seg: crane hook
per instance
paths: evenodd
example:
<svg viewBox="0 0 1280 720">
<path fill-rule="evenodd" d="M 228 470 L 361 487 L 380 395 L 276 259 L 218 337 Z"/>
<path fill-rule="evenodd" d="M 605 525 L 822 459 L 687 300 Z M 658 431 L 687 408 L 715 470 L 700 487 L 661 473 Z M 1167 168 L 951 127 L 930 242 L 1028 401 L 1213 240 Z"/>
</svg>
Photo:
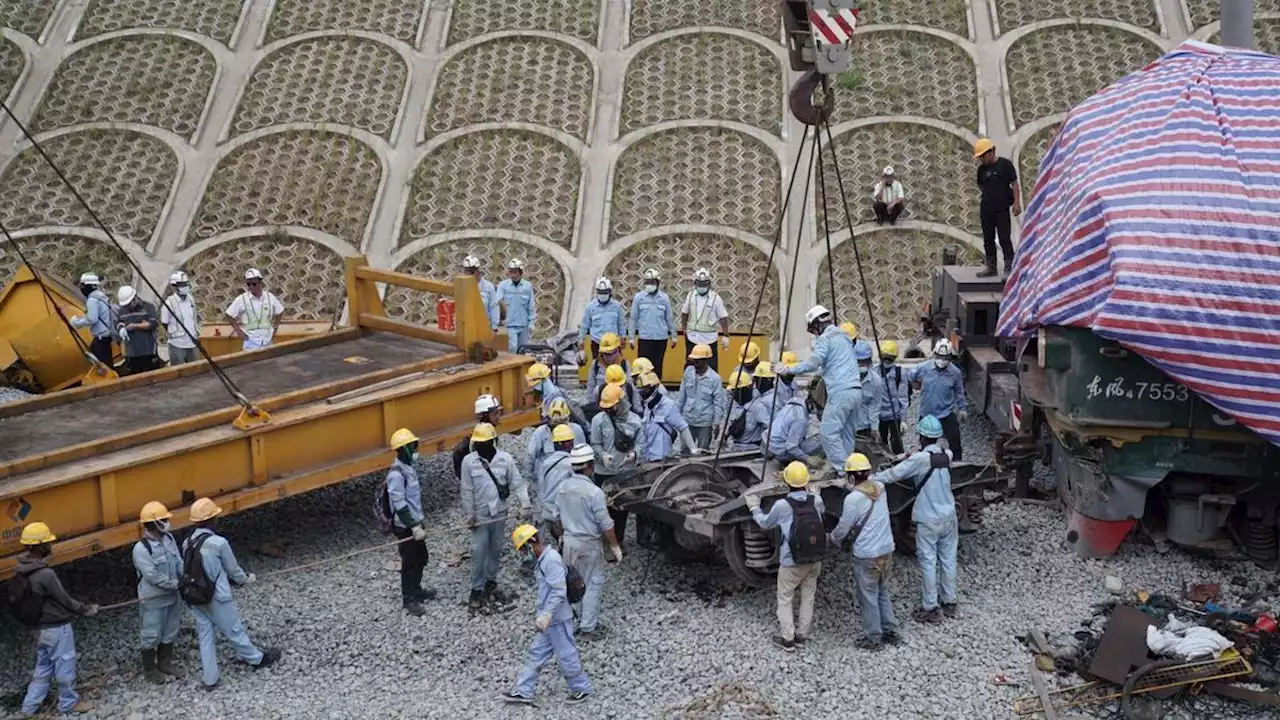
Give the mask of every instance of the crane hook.
<svg viewBox="0 0 1280 720">
<path fill-rule="evenodd" d="M 827 76 L 811 69 L 799 78 L 789 92 L 788 99 L 790 110 L 797 119 L 805 125 L 816 126 L 826 123 L 834 109 L 834 98 L 829 86 Z M 823 100 L 822 105 L 814 105 L 814 93 L 820 86 L 822 90 Z"/>
</svg>

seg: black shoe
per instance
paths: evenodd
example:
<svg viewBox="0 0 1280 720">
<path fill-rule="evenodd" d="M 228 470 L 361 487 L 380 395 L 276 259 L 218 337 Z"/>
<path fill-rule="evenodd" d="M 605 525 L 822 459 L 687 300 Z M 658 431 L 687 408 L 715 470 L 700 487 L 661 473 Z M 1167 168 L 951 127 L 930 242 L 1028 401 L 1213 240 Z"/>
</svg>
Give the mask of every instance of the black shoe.
<svg viewBox="0 0 1280 720">
<path fill-rule="evenodd" d="M 1012 271 L 1012 264 L 1007 264 L 1004 266 L 1004 270 L 1003 274 L 1006 276 L 1010 275 Z"/>
<path fill-rule="evenodd" d="M 902 643 L 902 637 L 895 631 L 891 630 L 885 632 L 883 635 L 883 642 L 887 644 L 896 646 Z"/>
<path fill-rule="evenodd" d="M 496 582 L 486 582 L 483 592 L 485 597 L 490 598 L 495 602 L 499 604 L 506 604 L 512 600 L 511 596 L 498 588 Z"/>
<path fill-rule="evenodd" d="M 571 692 L 566 699 L 566 704 L 573 705 L 580 704 L 586 701 L 591 696 L 587 693 L 583 692 Z"/>
<path fill-rule="evenodd" d="M 787 640 L 779 635 L 774 635 L 771 639 L 776 646 L 787 652 L 794 652 L 796 647 L 794 640 Z"/>
<path fill-rule="evenodd" d="M 435 600 L 437 597 L 437 591 L 434 589 L 428 589 L 418 588 L 414 593 L 415 599 L 420 602 L 426 602 Z"/>
<path fill-rule="evenodd" d="M 997 275 L 996 269 L 994 265 L 987 265 L 984 269 L 977 272 L 976 275 L 978 277 L 993 277 Z"/>
<path fill-rule="evenodd" d="M 404 609 L 411 615 L 417 617 L 421 617 L 425 615 L 425 610 L 419 602 L 415 600 L 406 600 L 403 604 Z"/>
<path fill-rule="evenodd" d="M 173 652 L 173 644 L 160 644 L 157 649 L 157 668 L 160 672 L 173 677 L 177 677 L 178 673 L 172 664 Z"/>
<path fill-rule="evenodd" d="M 472 610 L 479 610 L 483 605 L 484 597 L 482 591 L 474 590 L 470 593 L 468 604 L 468 608 Z"/>
<path fill-rule="evenodd" d="M 941 603 L 941 609 L 946 618 L 956 618 L 957 607 L 956 603 Z"/>
<path fill-rule="evenodd" d="M 521 704 L 534 705 L 534 698 L 521 695 L 514 691 L 508 691 L 510 692 L 501 693 L 499 697 L 505 702 L 515 704 Z"/>
<path fill-rule="evenodd" d="M 865 650 L 874 651 L 881 649 L 883 645 L 883 641 L 881 636 L 868 635 L 860 637 L 854 643 L 855 647 Z"/>
<path fill-rule="evenodd" d="M 278 662 L 282 656 L 282 651 L 277 648 L 269 648 L 263 652 L 263 656 L 259 664 L 253 667 L 257 669 L 267 668 Z"/>
<path fill-rule="evenodd" d="M 797 634 L 794 639 L 795 646 L 803 646 L 808 642 L 808 638 L 809 637 Z"/>
<path fill-rule="evenodd" d="M 928 610 L 920 608 L 913 612 L 913 619 L 918 622 L 935 624 L 941 622 L 943 618 L 940 608 L 935 608 Z"/>
</svg>

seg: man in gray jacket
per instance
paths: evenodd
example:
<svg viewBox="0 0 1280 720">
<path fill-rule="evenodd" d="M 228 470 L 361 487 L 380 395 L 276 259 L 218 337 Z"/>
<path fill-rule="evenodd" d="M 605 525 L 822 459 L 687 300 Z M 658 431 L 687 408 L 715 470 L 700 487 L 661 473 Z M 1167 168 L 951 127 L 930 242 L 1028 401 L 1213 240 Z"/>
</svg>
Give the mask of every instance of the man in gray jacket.
<svg viewBox="0 0 1280 720">
<path fill-rule="evenodd" d="M 421 603 L 436 598 L 436 591 L 421 588 L 423 573 L 429 557 L 426 545 L 425 517 L 422 508 L 421 487 L 415 467 L 419 439 L 407 428 L 400 428 L 391 435 L 390 444 L 397 457 L 386 476 L 387 496 L 392 516 L 392 532 L 400 541 L 398 548 L 401 559 L 401 570 L 400 574 L 403 606 L 408 613 L 418 618 L 426 613 Z"/>
<path fill-rule="evenodd" d="M 504 540 L 507 511 L 506 501 L 513 494 L 519 499 L 521 519 L 531 515 L 531 504 L 526 486 L 515 459 L 508 453 L 496 448 L 496 431 L 490 423 L 479 423 L 472 433 L 472 452 L 464 459 L 461 472 L 461 502 L 465 522 L 471 531 L 471 590 L 467 606 L 473 610 L 479 609 L 487 599 L 506 604 L 511 598 L 497 588 L 496 581 Z"/>
<path fill-rule="evenodd" d="M 18 559 L 14 582 L 25 581 L 29 588 L 29 594 L 40 601 L 39 615 L 33 626 L 38 630 L 35 668 L 21 707 L 22 716 L 33 717 L 48 695 L 53 679 L 58 683 L 58 712 L 63 713 L 84 713 L 91 709 L 91 704 L 81 700 L 76 690 L 76 650 L 72 621 L 80 616 L 91 617 L 97 614 L 99 606 L 83 603 L 68 596 L 55 572 L 46 565 L 56 537 L 45 523 L 34 522 L 24 527 L 20 541 L 27 549 Z"/>
<path fill-rule="evenodd" d="M 172 666 L 173 646 L 179 632 L 183 607 L 178 590 L 182 567 L 182 557 L 177 543 L 169 531 L 171 514 L 161 502 L 152 501 L 145 504 L 139 514 L 144 536 L 133 546 L 132 559 L 139 578 L 137 590 L 139 602 L 141 653 L 144 677 L 152 683 L 161 684 L 177 674 Z"/>
<path fill-rule="evenodd" d="M 156 335 L 159 319 L 155 306 L 141 299 L 134 288 L 130 286 L 122 286 L 118 291 L 117 325 L 116 332 L 122 344 L 126 370 L 130 374 L 141 373 L 163 367 L 164 363 L 159 359 Z"/>
</svg>

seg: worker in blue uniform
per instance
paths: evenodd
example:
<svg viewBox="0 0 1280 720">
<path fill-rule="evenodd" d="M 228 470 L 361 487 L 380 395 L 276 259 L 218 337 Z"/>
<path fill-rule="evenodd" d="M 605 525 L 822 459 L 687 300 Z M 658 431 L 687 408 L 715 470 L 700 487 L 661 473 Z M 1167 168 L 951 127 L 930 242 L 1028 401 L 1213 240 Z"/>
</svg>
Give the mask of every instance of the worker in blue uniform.
<svg viewBox="0 0 1280 720">
<path fill-rule="evenodd" d="M 579 440 L 567 424 L 556 425 L 550 434 L 553 445 L 552 451 L 541 458 L 537 467 L 537 472 L 540 494 L 541 521 L 540 528 L 548 533 L 547 537 L 559 539 L 560 533 L 556 528 L 559 521 L 558 497 L 560 486 L 574 473 L 569 456 L 575 446 L 586 445 L 585 441 Z"/>
<path fill-rule="evenodd" d="M 881 402 L 879 413 L 879 434 L 882 442 L 886 444 L 896 456 L 904 451 L 902 439 L 902 426 L 911 397 L 911 386 L 908 372 L 904 372 L 901 366 L 895 365 L 899 354 L 897 341 L 886 340 L 880 342 L 880 363 L 876 371 L 882 385 Z"/>
<path fill-rule="evenodd" d="M 620 338 L 626 333 L 626 313 L 624 307 L 612 296 L 613 288 L 609 278 L 602 277 L 597 280 L 595 288 L 596 292 L 595 298 L 586 305 L 579 329 L 579 340 L 585 347 L 589 337 L 592 357 L 597 359 L 600 354 L 600 344 L 606 334 L 610 333 Z M 609 361 L 605 365 L 616 363 Z"/>
<path fill-rule="evenodd" d="M 501 318 L 501 309 L 498 300 L 497 289 L 492 282 L 483 277 L 479 258 L 473 255 L 466 255 L 462 262 L 463 273 L 475 276 L 484 309 L 492 330 L 496 332 L 500 328 Z"/>
<path fill-rule="evenodd" d="M 960 461 L 963 457 L 960 423 L 968 418 L 967 402 L 962 371 L 954 364 L 954 348 L 948 340 L 942 339 L 935 345 L 933 362 L 921 364 L 910 373 L 911 383 L 920 389 L 920 400 L 917 417 L 933 416 L 940 421 L 950 450 L 955 460 Z"/>
<path fill-rule="evenodd" d="M 639 462 L 659 461 L 671 456 L 677 440 L 692 454 L 700 454 L 705 451 L 697 445 L 690 431 L 690 427 L 672 398 L 665 392 L 657 375 L 651 371 L 641 376 L 639 382 L 642 401 L 638 409 L 642 428 Z"/>
<path fill-rule="evenodd" d="M 88 328 L 92 336 L 90 351 L 99 361 L 109 368 L 113 364 L 112 330 L 115 326 L 111 304 L 104 291 L 102 291 L 100 278 L 94 273 L 83 273 L 79 280 L 80 290 L 86 299 L 86 315 L 76 315 L 69 319 L 70 324 L 77 328 Z"/>
<path fill-rule="evenodd" d="M 858 409 L 856 430 L 858 438 L 869 441 L 874 439 L 872 433 L 878 424 L 880 406 L 882 401 L 883 385 L 878 375 L 872 371 L 873 353 L 870 343 L 860 340 L 855 343 L 855 358 L 858 364 L 858 373 L 862 388 L 862 402 Z"/>
<path fill-rule="evenodd" d="M 680 388 L 676 398 L 676 405 L 688 423 L 692 434 L 699 447 L 707 449 L 717 440 L 721 426 L 728 411 L 728 400 L 723 388 L 720 376 L 711 366 L 713 354 L 709 345 L 698 344 L 694 347 L 688 356 L 691 363 L 684 371 Z"/>
<path fill-rule="evenodd" d="M 425 517 L 422 507 L 422 489 L 415 466 L 418 458 L 418 437 L 406 428 L 400 428 L 391 435 L 388 443 L 397 456 L 386 474 L 387 504 L 392 516 L 391 531 L 400 542 L 397 547 L 401 560 L 400 578 L 403 608 L 410 614 L 421 618 L 425 613 L 421 603 L 436 598 L 436 590 L 422 588 L 423 573 L 430 557 L 426 543 Z"/>
<path fill-rule="evenodd" d="M 511 259 L 508 263 L 508 278 L 503 280 L 497 287 L 497 299 L 505 317 L 505 325 L 508 335 L 508 348 L 510 353 L 517 353 L 520 347 L 531 343 L 531 330 L 536 322 L 536 306 L 533 288 L 529 282 L 523 278 L 523 261 L 519 259 Z"/>
<path fill-rule="evenodd" d="M 950 464 L 953 458 L 950 452 L 939 445 L 938 440 L 944 436 L 941 422 L 933 416 L 926 416 L 917 425 L 921 449 L 888 470 L 876 474 L 873 479 L 884 484 L 899 482 L 909 483 L 917 492 L 911 519 L 916 523 L 916 553 L 922 576 L 922 607 L 913 614 L 917 621 L 935 623 L 946 617 L 955 617 L 957 598 L 956 579 L 958 536 L 958 519 L 951 484 Z"/>
<path fill-rule="evenodd" d="M 143 675 L 146 680 L 158 684 L 166 682 L 169 676 L 178 675 L 172 664 L 173 647 L 179 632 L 183 607 L 178 591 L 183 566 L 181 552 L 170 530 L 171 512 L 161 503 L 152 500 L 143 506 L 139 519 L 143 529 L 142 536 L 132 549 L 132 558 L 138 577 L 139 618 Z"/>
<path fill-rule="evenodd" d="M 826 387 L 827 399 L 821 420 L 822 445 L 828 461 L 836 474 L 842 472 L 844 461 L 854 450 L 857 414 L 862 402 L 861 386 L 853 344 L 845 331 L 834 325 L 831 312 L 821 305 L 816 305 L 807 312 L 805 318 L 809 333 L 817 336 L 810 359 L 788 368 L 790 372 L 797 375 L 820 370 Z"/>
<path fill-rule="evenodd" d="M 633 348 L 637 349 L 638 359 L 645 359 L 651 364 L 650 371 L 661 373 L 667 347 L 675 348 L 678 330 L 670 298 L 667 293 L 659 289 L 661 278 L 658 269 L 650 268 L 643 271 L 643 289 L 635 295 L 631 308 L 628 335 Z"/>
<path fill-rule="evenodd" d="M 788 369 L 798 363 L 798 356 L 792 351 L 783 351 L 780 356 L 780 360 L 775 369 L 777 380 L 775 387 L 778 399 L 778 405 L 781 406 L 790 400 L 798 391 L 794 373 Z"/>
<path fill-rule="evenodd" d="M 852 550 L 855 580 L 859 601 L 863 634 L 854 644 L 861 649 L 878 650 L 884 642 L 895 646 L 901 642 L 888 585 L 895 547 L 885 485 L 870 478 L 872 468 L 869 458 L 861 453 L 854 453 L 845 461 L 846 485 L 853 489 L 845 496 L 840 519 L 830 538 L 831 545 L 839 545 L 851 532 L 853 537 Z"/>
<path fill-rule="evenodd" d="M 582 601 L 577 635 L 582 642 L 604 637 L 605 631 L 599 624 L 600 605 L 605 582 L 604 563 L 606 556 L 613 562 L 621 562 L 623 555 L 615 530 L 615 522 L 608 510 L 604 493 L 594 480 L 594 458 L 596 454 L 589 446 L 578 446 L 569 454 L 574 473 L 560 486 L 557 501 L 562 538 L 561 548 L 566 565 L 576 570 L 586 583 L 586 591 Z"/>
<path fill-rule="evenodd" d="M 823 444 L 819 436 L 805 437 L 809 416 L 804 394 L 796 394 L 777 410 L 770 426 L 766 431 L 765 440 L 769 457 L 773 458 L 783 463 L 798 461 L 804 462 L 810 456 L 818 452 Z"/>
</svg>

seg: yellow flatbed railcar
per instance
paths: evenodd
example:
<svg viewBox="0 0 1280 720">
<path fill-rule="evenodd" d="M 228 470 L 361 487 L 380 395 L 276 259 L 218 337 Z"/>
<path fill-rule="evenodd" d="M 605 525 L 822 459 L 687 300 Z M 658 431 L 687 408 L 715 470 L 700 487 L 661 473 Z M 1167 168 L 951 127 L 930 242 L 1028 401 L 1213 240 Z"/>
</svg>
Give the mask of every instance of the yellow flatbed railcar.
<svg viewBox="0 0 1280 720">
<path fill-rule="evenodd" d="M 363 258 L 352 258 L 347 265 L 348 324 L 346 328 L 222 358 L 218 365 L 252 403 L 254 411 L 245 411 L 205 361 L 0 405 L 0 580 L 13 573 L 22 525 L 37 520 L 50 523 L 58 537 L 52 561 L 61 563 L 134 542 L 140 533 L 136 515 L 146 501 L 159 500 L 174 510 L 174 525 L 187 525 L 187 508 L 197 497 L 212 496 L 229 514 L 382 469 L 392 462 L 386 439 L 397 427 L 408 427 L 420 436 L 422 454 L 449 449 L 473 427 L 473 398 L 486 392 L 497 395 L 508 410 L 500 430 L 511 433 L 538 422 L 538 408 L 524 392 L 523 373 L 533 358 L 497 352 L 474 278 L 462 276 L 446 283 L 370 268 Z M 457 330 L 450 332 L 387 317 L 377 291 L 378 282 L 455 297 Z"/>
</svg>

